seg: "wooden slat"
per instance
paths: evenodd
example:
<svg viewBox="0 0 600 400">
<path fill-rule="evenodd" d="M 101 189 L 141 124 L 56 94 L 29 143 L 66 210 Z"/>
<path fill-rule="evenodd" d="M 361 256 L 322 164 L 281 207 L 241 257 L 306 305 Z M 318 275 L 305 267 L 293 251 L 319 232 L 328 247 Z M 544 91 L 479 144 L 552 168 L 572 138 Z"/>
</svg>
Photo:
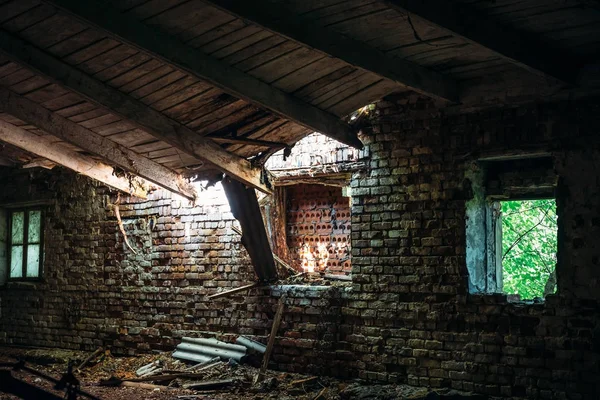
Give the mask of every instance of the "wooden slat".
<svg viewBox="0 0 600 400">
<path fill-rule="evenodd" d="M 50 5 L 42 3 L 38 6 L 31 9 L 2 24 L 2 28 L 11 32 L 18 32 L 25 29 L 54 15 L 58 11 Z"/>
<path fill-rule="evenodd" d="M 96 1 L 89 0 L 84 3 L 78 0 L 53 0 L 52 3 L 82 19 L 101 27 L 104 31 L 112 36 L 121 38 L 143 51 L 151 53 L 187 72 L 202 78 L 232 94 L 261 106 L 351 146 L 362 147 L 362 144 L 351 127 L 334 116 L 281 91 L 226 64 L 217 61 L 169 36 L 164 34 L 122 14 L 117 10 Z"/>
<path fill-rule="evenodd" d="M 338 80 L 343 78 L 351 74 L 358 72 L 356 69 L 350 66 L 344 66 L 302 87 L 293 92 L 298 96 L 302 98 L 307 98 L 311 94 L 317 90 L 335 85 Z"/>
<path fill-rule="evenodd" d="M 42 1 L 36 0 L 16 0 L 18 1 L 13 1 L 0 5 L 0 23 L 3 23 L 31 9 L 40 5 Z"/>
<path fill-rule="evenodd" d="M 172 83 L 168 83 L 158 90 L 155 91 L 140 98 L 140 100 L 146 104 L 152 104 L 174 94 L 177 94 L 186 89 L 198 83 L 198 79 L 188 75 L 183 77 L 179 79 L 174 79 Z"/>
<path fill-rule="evenodd" d="M 386 0 L 387 4 L 403 13 L 407 13 L 416 18 L 420 18 L 446 31 L 453 36 L 458 37 L 476 46 L 483 46 L 493 53 L 530 72 L 546 77 L 552 77 L 567 83 L 572 83 L 576 81 L 577 75 L 573 60 L 569 57 L 562 56 L 544 45 L 533 38 L 504 26 L 499 25 L 483 14 L 475 12 L 467 6 L 462 6 L 443 0 L 432 0 L 425 2 L 418 0 Z"/>
<path fill-rule="evenodd" d="M 69 117 L 70 120 L 78 123 L 86 121 L 110 114 L 105 108 L 101 107 L 95 107 L 88 111 L 76 114 Z"/>
<path fill-rule="evenodd" d="M 314 99 L 313 102 L 320 107 L 327 109 L 338 101 L 350 95 L 359 91 L 363 88 L 381 80 L 379 76 L 373 74 L 363 73 L 361 75 L 357 76 L 353 79 L 347 81 L 333 90 L 328 91 L 322 95 Z"/>
<path fill-rule="evenodd" d="M 78 104 L 84 102 L 83 98 L 77 94 L 71 92 L 67 92 L 67 93 L 61 96 L 54 99 L 43 102 L 42 105 L 46 108 L 52 111 L 55 111 Z"/>
<path fill-rule="evenodd" d="M 124 45 L 120 45 L 96 56 L 78 65 L 78 67 L 89 74 L 96 74 L 136 54 L 138 52 L 129 46 Z"/>
<path fill-rule="evenodd" d="M 283 7 L 277 7 L 275 3 L 271 3 L 267 6 L 263 6 L 259 3 L 242 0 L 209 0 L 215 5 L 239 16 L 250 20 L 273 32 L 282 34 L 291 39 L 333 56 L 410 88 L 420 93 L 439 98 L 456 102 L 458 98 L 455 83 L 437 73 L 400 59 L 388 57 L 376 49 L 357 40 L 341 34 L 331 29 L 324 28 L 308 18 L 304 18 L 292 15 Z"/>
<path fill-rule="evenodd" d="M 41 48 L 47 48 L 73 36 L 85 30 L 87 28 L 82 24 L 74 21 L 65 15 L 57 14 L 36 24 L 20 32 L 20 37 L 24 38 L 29 41 L 36 43 L 37 46 Z"/>
<path fill-rule="evenodd" d="M 37 103 L 45 103 L 50 101 L 62 97 L 69 92 L 56 84 L 51 84 L 29 93 L 24 96 Z"/>
<path fill-rule="evenodd" d="M 272 83 L 273 85 L 287 92 L 293 92 L 300 88 L 313 82 L 339 69 L 346 64 L 340 60 L 327 57 L 309 64 L 296 71 L 292 74 L 281 78 Z"/>
<path fill-rule="evenodd" d="M 179 4 L 189 0 L 150 0 L 132 8 L 128 12 L 128 14 L 132 15 L 139 19 L 147 19 L 159 14 L 170 8 L 175 7 Z"/>
<path fill-rule="evenodd" d="M 121 87 L 134 81 L 139 78 L 144 76 L 161 67 L 162 63 L 155 59 L 149 59 L 149 60 L 140 65 L 111 79 L 107 81 L 107 84 L 114 87 Z"/>
<path fill-rule="evenodd" d="M 190 85 L 185 88 L 152 103 L 152 107 L 160 111 L 170 109 L 183 102 L 194 97 L 207 92 L 211 89 L 211 86 L 204 82 L 197 82 L 197 83 Z"/>
<path fill-rule="evenodd" d="M 93 29 L 87 29 L 82 32 L 57 43 L 47 48 L 46 50 L 58 57 L 62 57 L 71 54 L 84 48 L 102 39 L 102 34 Z"/>
<path fill-rule="evenodd" d="M 224 93 L 210 99 L 200 107 L 193 109 L 188 112 L 177 117 L 177 120 L 184 124 L 192 124 L 196 126 L 206 120 L 211 118 L 211 114 L 221 110 L 221 113 L 228 110 L 234 110 L 239 109 L 249 104 L 243 100 L 241 100 Z"/>
<path fill-rule="evenodd" d="M 380 80 L 380 81 L 366 87 L 359 91 L 349 95 L 328 108 L 329 111 L 337 115 L 344 116 L 368 104 L 373 101 L 380 99 L 393 92 L 395 88 L 392 82 L 387 80 Z"/>
<path fill-rule="evenodd" d="M 159 67 L 143 75 L 136 79 L 131 81 L 126 84 L 118 87 L 120 90 L 126 93 L 130 93 L 144 86 L 173 72 L 175 70 L 171 67 L 163 64 Z"/>
<path fill-rule="evenodd" d="M 204 135 L 222 130 L 227 129 L 231 126 L 233 126 L 237 123 L 243 121 L 253 121 L 253 116 L 258 115 L 264 115 L 264 111 L 259 111 L 253 106 L 249 106 L 229 115 L 214 120 L 210 123 L 201 125 L 202 126 L 195 129 L 198 134 Z"/>
<path fill-rule="evenodd" d="M 221 97 L 223 102 L 231 102 L 239 100 L 223 92 L 216 88 L 212 88 L 205 91 L 201 91 L 200 93 L 185 101 L 183 101 L 164 110 L 164 113 L 170 117 L 176 119 L 181 122 L 187 119 L 186 116 L 192 115 L 196 117 L 195 110 L 202 108 L 207 104 L 211 103 L 213 98 Z"/>
<path fill-rule="evenodd" d="M 262 191 L 269 192 L 262 181 L 260 169 L 252 167 L 248 161 L 227 152 L 214 142 L 199 136 L 195 132 L 123 93 L 106 85 L 92 78 L 73 67 L 36 48 L 10 35 L 0 32 L 0 49 L 8 56 L 15 60 L 34 69 L 42 74 L 80 94 L 90 101 L 107 108 L 144 130 L 178 148 L 190 155 L 208 161 L 220 170 L 241 181 Z"/>
<path fill-rule="evenodd" d="M 105 164 L 95 161 L 76 152 L 68 149 L 58 144 L 3 121 L 0 121 L 0 141 L 8 143 L 34 154 L 64 166 L 77 172 L 99 181 L 109 186 L 138 197 L 147 198 L 147 190 L 142 185 L 135 181 L 131 181 L 125 177 L 117 177 L 113 172 L 113 168 Z"/>
<path fill-rule="evenodd" d="M 196 191 L 177 174 L 158 164 L 154 163 L 130 150 L 107 139 L 85 128 L 51 112 L 33 102 L 4 89 L 0 89 L 0 107 L 6 112 L 34 125 L 47 132 L 88 152 L 98 155 L 107 161 L 143 178 L 155 183 L 166 189 L 191 199 L 196 197 Z"/>
<path fill-rule="evenodd" d="M 178 81 L 186 76 L 183 72 L 177 70 L 168 74 L 145 85 L 130 93 L 130 96 L 134 98 L 139 99 L 152 95 L 161 90 L 170 84 Z"/>
<path fill-rule="evenodd" d="M 372 77 L 372 74 L 367 73 L 362 70 L 354 70 L 354 71 L 329 84 L 318 87 L 317 89 L 304 95 L 304 93 L 299 93 L 299 96 L 306 99 L 311 102 L 316 102 L 321 101 L 334 95 L 340 90 L 342 90 L 351 85 L 359 79 L 363 78 Z"/>
<path fill-rule="evenodd" d="M 188 40 L 186 43 L 191 46 L 196 48 L 201 47 L 207 44 L 219 39 L 232 33 L 248 25 L 240 19 L 235 19 L 232 21 L 217 27 L 209 31 Z"/>
<path fill-rule="evenodd" d="M 296 43 L 283 38 L 282 42 L 278 44 L 237 62 L 234 63 L 235 67 L 245 72 L 252 70 L 281 56 L 289 53 L 301 47 Z M 272 38 L 265 39 L 271 43 L 279 42 L 279 38 L 277 36 L 275 40 L 269 40 Z M 239 53 L 235 53 L 233 56 L 237 55 Z M 265 42 L 263 41 L 259 43 Z"/>
<path fill-rule="evenodd" d="M 45 79 L 39 76 L 34 76 L 26 80 L 17 84 L 10 88 L 12 90 L 19 94 L 24 94 L 40 88 L 46 86 L 50 83 L 47 79 Z"/>
<path fill-rule="evenodd" d="M 254 56 L 261 55 L 267 51 L 277 47 L 282 43 L 287 41 L 285 38 L 276 35 L 272 35 L 251 45 L 224 58 L 223 57 L 223 61 L 233 65 L 243 62 Z M 237 67 L 243 70 L 243 67 Z M 299 46 L 295 46 L 292 48 L 296 48 Z M 288 42 L 293 43 L 289 41 Z"/>
<path fill-rule="evenodd" d="M 205 126 L 209 124 L 217 122 L 228 116 L 243 112 L 242 110 L 249 110 L 249 109 L 256 110 L 254 106 L 249 105 L 245 102 L 240 100 L 224 106 L 214 110 L 213 112 L 207 113 L 201 117 L 197 118 L 190 122 L 185 125 L 195 130 L 196 130 Z M 252 111 L 245 111 L 250 112 Z"/>
<path fill-rule="evenodd" d="M 219 10 L 218 10 L 211 7 L 206 9 L 200 19 L 200 24 L 196 19 L 193 26 L 187 28 L 178 35 L 181 40 L 185 42 L 198 37 L 217 28 L 228 24 L 236 20 L 236 18 Z"/>
<path fill-rule="evenodd" d="M 359 7 L 349 8 L 345 8 L 339 12 L 321 16 L 317 13 L 311 13 L 309 17 L 323 26 L 331 26 L 339 24 L 348 23 L 352 24 L 363 18 L 370 16 L 375 16 L 379 19 L 381 13 L 385 12 L 387 9 L 385 5 L 379 2 L 372 2 Z"/>
<path fill-rule="evenodd" d="M 137 67 L 142 65 L 150 60 L 150 56 L 143 53 L 137 53 L 122 61 L 95 74 L 94 77 L 102 81 L 106 81 L 112 79 L 129 71 Z"/>
<path fill-rule="evenodd" d="M 192 47 L 201 47 L 202 51 L 208 54 L 212 54 L 217 51 L 236 44 L 240 41 L 244 40 L 247 46 L 248 45 L 264 38 L 265 37 L 252 38 L 252 36 L 263 31 L 260 27 L 244 24 L 244 26 L 229 33 L 206 43 L 197 40 L 193 40 L 188 43 Z"/>
<path fill-rule="evenodd" d="M 57 114 L 67 118 L 77 115 L 82 112 L 88 111 L 90 110 L 97 109 L 97 106 L 91 103 L 87 102 L 81 102 L 61 109 L 56 111 Z"/>
<path fill-rule="evenodd" d="M 134 129 L 134 130 L 118 133 L 108 136 L 109 139 L 114 142 L 122 145 L 128 148 L 151 142 L 155 142 L 156 140 L 153 136 L 143 131 L 138 129 Z"/>
<path fill-rule="evenodd" d="M 267 38 L 274 35 L 272 33 L 261 29 L 253 34 L 242 37 L 238 40 L 232 43 L 222 47 L 214 51 L 208 51 L 210 45 L 204 47 L 202 50 L 209 54 L 216 59 L 222 59 L 232 54 Z M 230 35 L 228 38 L 231 39 L 232 36 L 237 36 L 241 31 L 245 30 L 249 30 L 250 27 L 248 27 L 235 34 Z M 214 45 L 220 41 L 217 41 L 212 43 Z"/>
<path fill-rule="evenodd" d="M 131 147 L 131 150 L 135 152 L 146 156 L 149 152 L 173 147 L 168 144 L 162 141 L 155 140 L 155 141 L 148 142 Z"/>
<path fill-rule="evenodd" d="M 327 57 L 323 54 L 304 47 L 302 47 L 283 55 L 256 68 L 249 71 L 250 75 L 257 77 L 266 82 L 270 83 L 287 75 L 315 61 Z"/>
<path fill-rule="evenodd" d="M 11 86 L 23 82 L 29 79 L 33 76 L 33 73 L 27 69 L 23 68 L 1 78 L 0 79 L 0 85 Z"/>
<path fill-rule="evenodd" d="M 105 38 L 71 54 L 65 58 L 65 61 L 72 65 L 76 65 L 80 64 L 112 49 L 117 47 L 121 44 L 115 40 L 109 38 Z"/>
<path fill-rule="evenodd" d="M 119 120 L 114 122 L 92 128 L 91 130 L 105 137 L 136 129 L 134 125 L 127 121 Z M 150 136 L 149 134 L 146 135 Z"/>
</svg>

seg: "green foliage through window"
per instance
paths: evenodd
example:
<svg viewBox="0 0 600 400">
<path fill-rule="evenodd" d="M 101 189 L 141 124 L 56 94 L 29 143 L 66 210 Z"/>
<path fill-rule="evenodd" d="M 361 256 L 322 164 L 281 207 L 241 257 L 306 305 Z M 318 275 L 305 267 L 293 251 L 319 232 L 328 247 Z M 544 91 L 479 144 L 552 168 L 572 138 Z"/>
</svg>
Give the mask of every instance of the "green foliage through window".
<svg viewBox="0 0 600 400">
<path fill-rule="evenodd" d="M 556 280 L 555 273 L 557 246 L 557 225 L 556 202 L 552 198 L 543 200 L 509 201 L 501 202 L 502 208 L 502 257 L 503 291 L 508 294 L 519 294 L 521 299 L 544 298 L 547 294 L 556 292 Z"/>
</svg>

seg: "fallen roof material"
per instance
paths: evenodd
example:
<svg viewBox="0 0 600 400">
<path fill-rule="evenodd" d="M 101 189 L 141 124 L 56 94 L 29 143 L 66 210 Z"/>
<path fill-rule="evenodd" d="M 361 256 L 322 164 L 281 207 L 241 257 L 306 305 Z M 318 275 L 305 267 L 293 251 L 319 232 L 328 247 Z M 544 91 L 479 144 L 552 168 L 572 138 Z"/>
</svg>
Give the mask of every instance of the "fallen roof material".
<svg viewBox="0 0 600 400">
<path fill-rule="evenodd" d="M 181 344 L 176 347 L 176 351 L 173 353 L 173 357 L 190 361 L 199 362 L 204 362 L 209 361 L 215 357 L 219 357 L 224 360 L 232 359 L 240 363 L 246 355 L 246 347 L 240 345 L 232 344 L 220 341 L 214 338 L 194 338 L 184 337 Z"/>
<path fill-rule="evenodd" d="M 249 338 L 243 336 L 239 336 L 236 340 L 236 343 L 242 345 L 248 349 L 250 349 L 262 354 L 266 353 L 266 346 L 263 344 L 259 342 L 253 340 Z"/>
</svg>

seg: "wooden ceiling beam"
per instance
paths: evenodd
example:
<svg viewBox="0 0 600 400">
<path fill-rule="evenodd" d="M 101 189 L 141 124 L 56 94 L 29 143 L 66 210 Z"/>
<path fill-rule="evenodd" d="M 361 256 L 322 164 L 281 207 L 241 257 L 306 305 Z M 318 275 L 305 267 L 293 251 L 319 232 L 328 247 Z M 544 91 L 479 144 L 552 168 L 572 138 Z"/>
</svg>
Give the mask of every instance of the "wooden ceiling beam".
<svg viewBox="0 0 600 400">
<path fill-rule="evenodd" d="M 437 27 L 445 31 L 452 36 L 460 38 L 471 44 L 485 48 L 499 57 L 515 65 L 539 76 L 555 78 L 562 82 L 572 84 L 576 82 L 578 77 L 577 65 L 571 57 L 563 57 L 543 43 L 525 32 L 520 32 L 510 27 L 501 25 L 491 18 L 484 15 L 465 4 L 446 0 L 381 0 L 386 4 L 411 18 L 419 19 L 426 23 Z"/>
<path fill-rule="evenodd" d="M 68 149 L 61 145 L 39 136 L 19 127 L 0 120 L 0 141 L 5 142 L 22 149 L 28 152 L 44 158 L 101 182 L 109 186 L 122 191 L 131 195 L 143 198 L 147 198 L 147 184 L 138 178 L 129 180 L 127 177 L 119 177 L 115 175 L 112 167 Z"/>
<path fill-rule="evenodd" d="M 95 0 L 45 0 L 49 3 L 69 13 L 84 22 L 95 26 L 114 39 L 127 43 L 148 54 L 176 67 L 181 70 L 207 81 L 230 94 L 265 108 L 278 115 L 314 130 L 356 148 L 362 148 L 362 144 L 353 128 L 335 116 L 278 89 L 221 61 L 215 59 L 194 48 L 183 43 L 176 38 L 144 23 L 128 16 L 106 3 Z"/>
<path fill-rule="evenodd" d="M 432 97 L 458 103 L 457 84 L 449 78 L 419 65 L 396 57 L 390 57 L 377 49 L 365 43 L 316 24 L 308 18 L 290 14 L 289 10 L 275 2 L 239 0 L 202 0 L 227 12 L 247 20 L 275 33 L 326 54 L 340 59 L 354 66 L 371 72 L 405 86 L 416 92 Z"/>
<path fill-rule="evenodd" d="M 271 190 L 261 181 L 261 169 L 253 167 L 248 160 L 242 158 L 225 150 L 211 140 L 203 137 L 184 125 L 170 118 L 128 95 L 97 80 L 49 54 L 34 47 L 4 31 L 0 31 L 0 51 L 14 61 L 83 96 L 92 102 L 109 110 L 154 136 L 187 154 L 199 159 L 207 161 L 221 171 L 235 179 L 269 194 Z"/>
<path fill-rule="evenodd" d="M 33 125 L 46 132 L 78 147 L 85 151 L 99 156 L 110 164 L 117 166 L 133 174 L 137 175 L 166 189 L 192 200 L 196 197 L 196 190 L 177 173 L 110 140 L 96 133 L 50 111 L 38 104 L 14 93 L 5 88 L 0 88 L 0 108 L 5 112 L 21 120 Z"/>
</svg>

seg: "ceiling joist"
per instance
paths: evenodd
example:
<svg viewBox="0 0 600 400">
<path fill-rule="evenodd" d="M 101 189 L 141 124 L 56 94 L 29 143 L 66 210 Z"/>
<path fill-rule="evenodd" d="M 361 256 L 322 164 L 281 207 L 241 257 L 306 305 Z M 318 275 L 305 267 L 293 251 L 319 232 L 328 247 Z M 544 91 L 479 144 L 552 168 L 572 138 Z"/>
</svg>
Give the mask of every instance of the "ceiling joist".
<svg viewBox="0 0 600 400">
<path fill-rule="evenodd" d="M 87 152 L 98 155 L 110 164 L 117 166 L 131 173 L 139 176 L 175 193 L 179 194 L 189 199 L 195 199 L 196 191 L 179 174 L 108 139 L 67 119 L 60 116 L 35 103 L 4 88 L 0 88 L 0 107 L 3 111 L 44 131 L 76 146 Z"/>
<path fill-rule="evenodd" d="M 62 61 L 3 31 L 0 31 L 0 51 L 16 62 L 41 74 L 53 81 L 65 87 L 78 93 L 94 103 L 104 107 L 159 139 L 184 152 L 196 158 L 207 161 L 221 171 L 245 184 L 256 188 L 266 193 L 271 193 L 261 179 L 261 169 L 251 166 L 250 162 L 225 150 L 211 140 L 200 135 L 184 125 L 147 106 L 141 102 L 118 90 L 104 84 Z"/>
<path fill-rule="evenodd" d="M 356 148 L 362 148 L 362 144 L 352 128 L 335 116 L 278 89 L 260 80 L 183 43 L 176 38 L 125 15 L 106 3 L 93 0 L 82 1 L 78 0 L 47 0 L 47 2 L 73 15 L 83 21 L 91 24 L 103 30 L 105 34 L 117 40 L 125 42 L 148 54 L 176 67 L 181 70 L 205 80 L 230 94 L 265 108 L 278 115 Z"/>
<path fill-rule="evenodd" d="M 131 195 L 143 198 L 147 198 L 147 185 L 138 178 L 129 179 L 122 176 L 116 176 L 112 167 L 103 163 L 97 161 L 66 148 L 61 145 L 16 126 L 0 120 L 0 140 L 22 149 L 38 156 L 44 158 L 101 182 L 111 187 L 115 188 Z"/>
<path fill-rule="evenodd" d="M 509 27 L 500 25 L 492 19 L 471 9 L 468 5 L 460 5 L 459 3 L 445 0 L 385 0 L 384 3 L 410 17 L 417 18 L 430 25 L 436 26 L 453 36 L 461 38 L 467 42 L 480 47 L 484 47 L 499 57 L 532 73 L 546 78 L 551 77 L 565 83 L 574 83 L 578 79 L 576 71 L 578 67 L 571 57 L 562 57 L 541 42 L 523 32 L 519 32 Z"/>
<path fill-rule="evenodd" d="M 276 2 L 265 2 L 241 0 L 206 0 L 204 1 L 258 25 L 277 34 L 281 34 L 292 40 L 321 52 L 340 59 L 359 68 L 368 71 L 406 86 L 416 92 L 432 97 L 458 103 L 457 87 L 456 83 L 450 79 L 436 72 L 397 57 L 390 57 L 377 49 L 360 41 L 320 26 L 316 24 L 309 19 L 294 15 Z"/>
</svg>

